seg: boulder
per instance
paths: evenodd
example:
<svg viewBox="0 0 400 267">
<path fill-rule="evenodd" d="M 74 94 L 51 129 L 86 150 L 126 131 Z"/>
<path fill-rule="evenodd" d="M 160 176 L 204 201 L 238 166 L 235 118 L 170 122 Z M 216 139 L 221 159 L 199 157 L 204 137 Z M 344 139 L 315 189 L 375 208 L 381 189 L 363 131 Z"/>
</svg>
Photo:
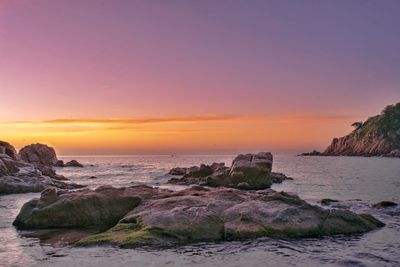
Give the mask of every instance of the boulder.
<svg viewBox="0 0 400 267">
<path fill-rule="evenodd" d="M 18 160 L 19 159 L 18 154 L 16 150 L 12 145 L 7 142 L 3 141 L 0 141 L 0 148 L 2 147 L 4 151 L 1 151 L 0 154 L 5 154 L 7 155 L 14 160 Z M 2 153 L 3 152 L 5 153 Z"/>
<path fill-rule="evenodd" d="M 29 163 L 33 164 L 36 166 L 44 165 L 45 166 L 53 166 L 57 164 L 58 160 L 54 148 L 50 147 L 46 145 L 37 143 L 38 144 L 33 144 L 26 146 L 19 151 L 19 155 L 21 159 L 22 160 Z"/>
<path fill-rule="evenodd" d="M 84 167 L 82 164 L 75 160 L 72 160 L 64 164 L 64 167 Z"/>
<path fill-rule="evenodd" d="M 125 215 L 134 208 L 138 206 L 142 199 L 150 198 L 158 192 L 158 189 L 146 186 L 136 186 L 124 188 L 115 188 L 107 186 L 103 186 L 93 190 L 86 189 L 75 191 L 66 191 L 55 188 L 48 188 L 42 192 L 40 199 L 34 199 L 24 204 L 19 214 L 13 224 L 19 229 L 37 229 L 60 228 L 83 228 L 87 227 L 108 228 L 114 225 Z"/>
<path fill-rule="evenodd" d="M 295 195 L 270 189 L 255 191 L 246 191 L 228 188 L 206 188 L 199 186 L 176 192 L 139 185 L 125 188 L 102 187 L 92 190 L 67 191 L 51 188 L 43 191 L 40 199 L 33 199 L 24 205 L 13 224 L 19 229 L 32 229 L 55 228 L 80 229 L 90 227 L 101 228 L 103 232 L 80 239 L 75 245 L 93 245 L 106 244 L 124 247 L 178 245 L 203 241 L 213 241 L 234 240 L 267 236 L 278 238 L 320 237 L 325 235 L 348 234 L 359 234 L 382 227 L 384 224 L 367 213 L 359 215 L 347 210 L 329 210 L 311 205 Z"/>
</svg>

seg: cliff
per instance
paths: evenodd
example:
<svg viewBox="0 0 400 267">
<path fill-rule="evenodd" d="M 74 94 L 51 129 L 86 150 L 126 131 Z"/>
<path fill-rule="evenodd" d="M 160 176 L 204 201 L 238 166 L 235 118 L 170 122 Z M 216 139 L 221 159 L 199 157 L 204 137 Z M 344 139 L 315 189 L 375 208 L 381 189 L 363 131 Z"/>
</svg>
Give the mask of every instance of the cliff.
<svg viewBox="0 0 400 267">
<path fill-rule="evenodd" d="M 352 132 L 344 137 L 334 138 L 332 142 L 322 154 L 322 155 L 335 156 L 339 155 L 354 156 L 400 156 L 400 102 L 396 104 L 387 106 L 380 115 L 368 118 L 364 123 L 356 123 L 352 124 L 357 128 Z"/>
</svg>

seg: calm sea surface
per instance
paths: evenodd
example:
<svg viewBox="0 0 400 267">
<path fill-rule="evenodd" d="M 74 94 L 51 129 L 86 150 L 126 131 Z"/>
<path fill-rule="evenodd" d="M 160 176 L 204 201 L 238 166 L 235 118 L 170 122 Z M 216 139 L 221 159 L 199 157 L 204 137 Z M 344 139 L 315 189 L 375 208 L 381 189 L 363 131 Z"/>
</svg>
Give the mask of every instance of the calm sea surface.
<svg viewBox="0 0 400 267">
<path fill-rule="evenodd" d="M 159 250 L 149 249 L 121 249 L 109 247 L 78 248 L 68 247 L 57 248 L 41 244 L 37 238 L 22 238 L 11 224 L 25 202 L 40 195 L 38 193 L 0 196 L 0 266 L 159 266 L 344 266 L 400 266 L 400 207 L 381 210 L 370 208 L 371 204 L 384 200 L 400 202 L 400 159 L 345 157 L 309 157 L 275 156 L 273 170 L 285 173 L 295 179 L 281 184 L 273 185 L 273 189 L 293 192 L 312 203 L 316 203 L 322 198 L 331 198 L 340 200 L 337 207 L 350 209 L 358 212 L 367 211 L 386 223 L 386 227 L 363 235 L 350 237 L 333 237 L 318 239 L 288 240 L 278 240 L 267 238 L 237 242 L 205 243 L 175 248 Z M 229 166 L 234 156 L 227 156 L 147 156 L 95 157 L 72 157 L 85 164 L 85 168 L 64 168 L 57 171 L 75 182 L 88 185 L 94 188 L 100 185 L 127 186 L 137 182 L 143 182 L 151 185 L 179 189 L 164 184 L 170 177 L 166 174 L 171 167 L 197 165 L 201 163 L 224 162 Z M 73 158 L 63 157 L 68 160 Z"/>
</svg>

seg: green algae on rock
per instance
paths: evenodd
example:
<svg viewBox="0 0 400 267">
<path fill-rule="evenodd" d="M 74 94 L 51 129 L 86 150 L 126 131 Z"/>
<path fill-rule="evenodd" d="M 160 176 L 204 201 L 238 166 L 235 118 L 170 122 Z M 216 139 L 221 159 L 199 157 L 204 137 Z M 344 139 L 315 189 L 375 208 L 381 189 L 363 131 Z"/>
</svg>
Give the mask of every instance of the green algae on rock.
<svg viewBox="0 0 400 267">
<path fill-rule="evenodd" d="M 245 239 L 266 236 L 277 238 L 298 238 L 342 234 L 357 234 L 377 229 L 385 225 L 370 215 L 358 215 L 348 210 L 328 210 L 308 203 L 295 195 L 270 189 L 255 191 L 246 191 L 229 188 L 208 188 L 197 186 L 177 192 L 145 186 L 136 186 L 123 188 L 104 187 L 94 190 L 65 191 L 47 190 L 39 199 L 33 200 L 24 205 L 14 224 L 19 229 L 33 229 L 56 228 L 81 229 L 87 227 L 101 227 L 103 232 L 85 237 L 75 244 L 80 246 L 99 245 L 111 245 L 123 247 L 154 246 L 168 246 L 207 241 L 219 241 Z"/>
</svg>

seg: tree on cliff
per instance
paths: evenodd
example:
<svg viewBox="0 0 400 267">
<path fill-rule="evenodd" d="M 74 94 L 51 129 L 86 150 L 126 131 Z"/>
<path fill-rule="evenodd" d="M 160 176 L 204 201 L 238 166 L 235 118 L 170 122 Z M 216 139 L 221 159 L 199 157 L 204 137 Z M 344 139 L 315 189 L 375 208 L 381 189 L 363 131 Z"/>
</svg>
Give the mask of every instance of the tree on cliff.
<svg viewBox="0 0 400 267">
<path fill-rule="evenodd" d="M 362 127 L 363 123 L 364 122 L 358 121 L 360 122 L 355 122 L 352 124 L 350 125 L 354 127 L 355 127 L 356 130 Z"/>
<path fill-rule="evenodd" d="M 383 129 L 386 131 L 396 131 L 400 130 L 400 101 L 399 103 L 391 105 L 386 106 L 382 112 L 381 127 Z"/>
</svg>

